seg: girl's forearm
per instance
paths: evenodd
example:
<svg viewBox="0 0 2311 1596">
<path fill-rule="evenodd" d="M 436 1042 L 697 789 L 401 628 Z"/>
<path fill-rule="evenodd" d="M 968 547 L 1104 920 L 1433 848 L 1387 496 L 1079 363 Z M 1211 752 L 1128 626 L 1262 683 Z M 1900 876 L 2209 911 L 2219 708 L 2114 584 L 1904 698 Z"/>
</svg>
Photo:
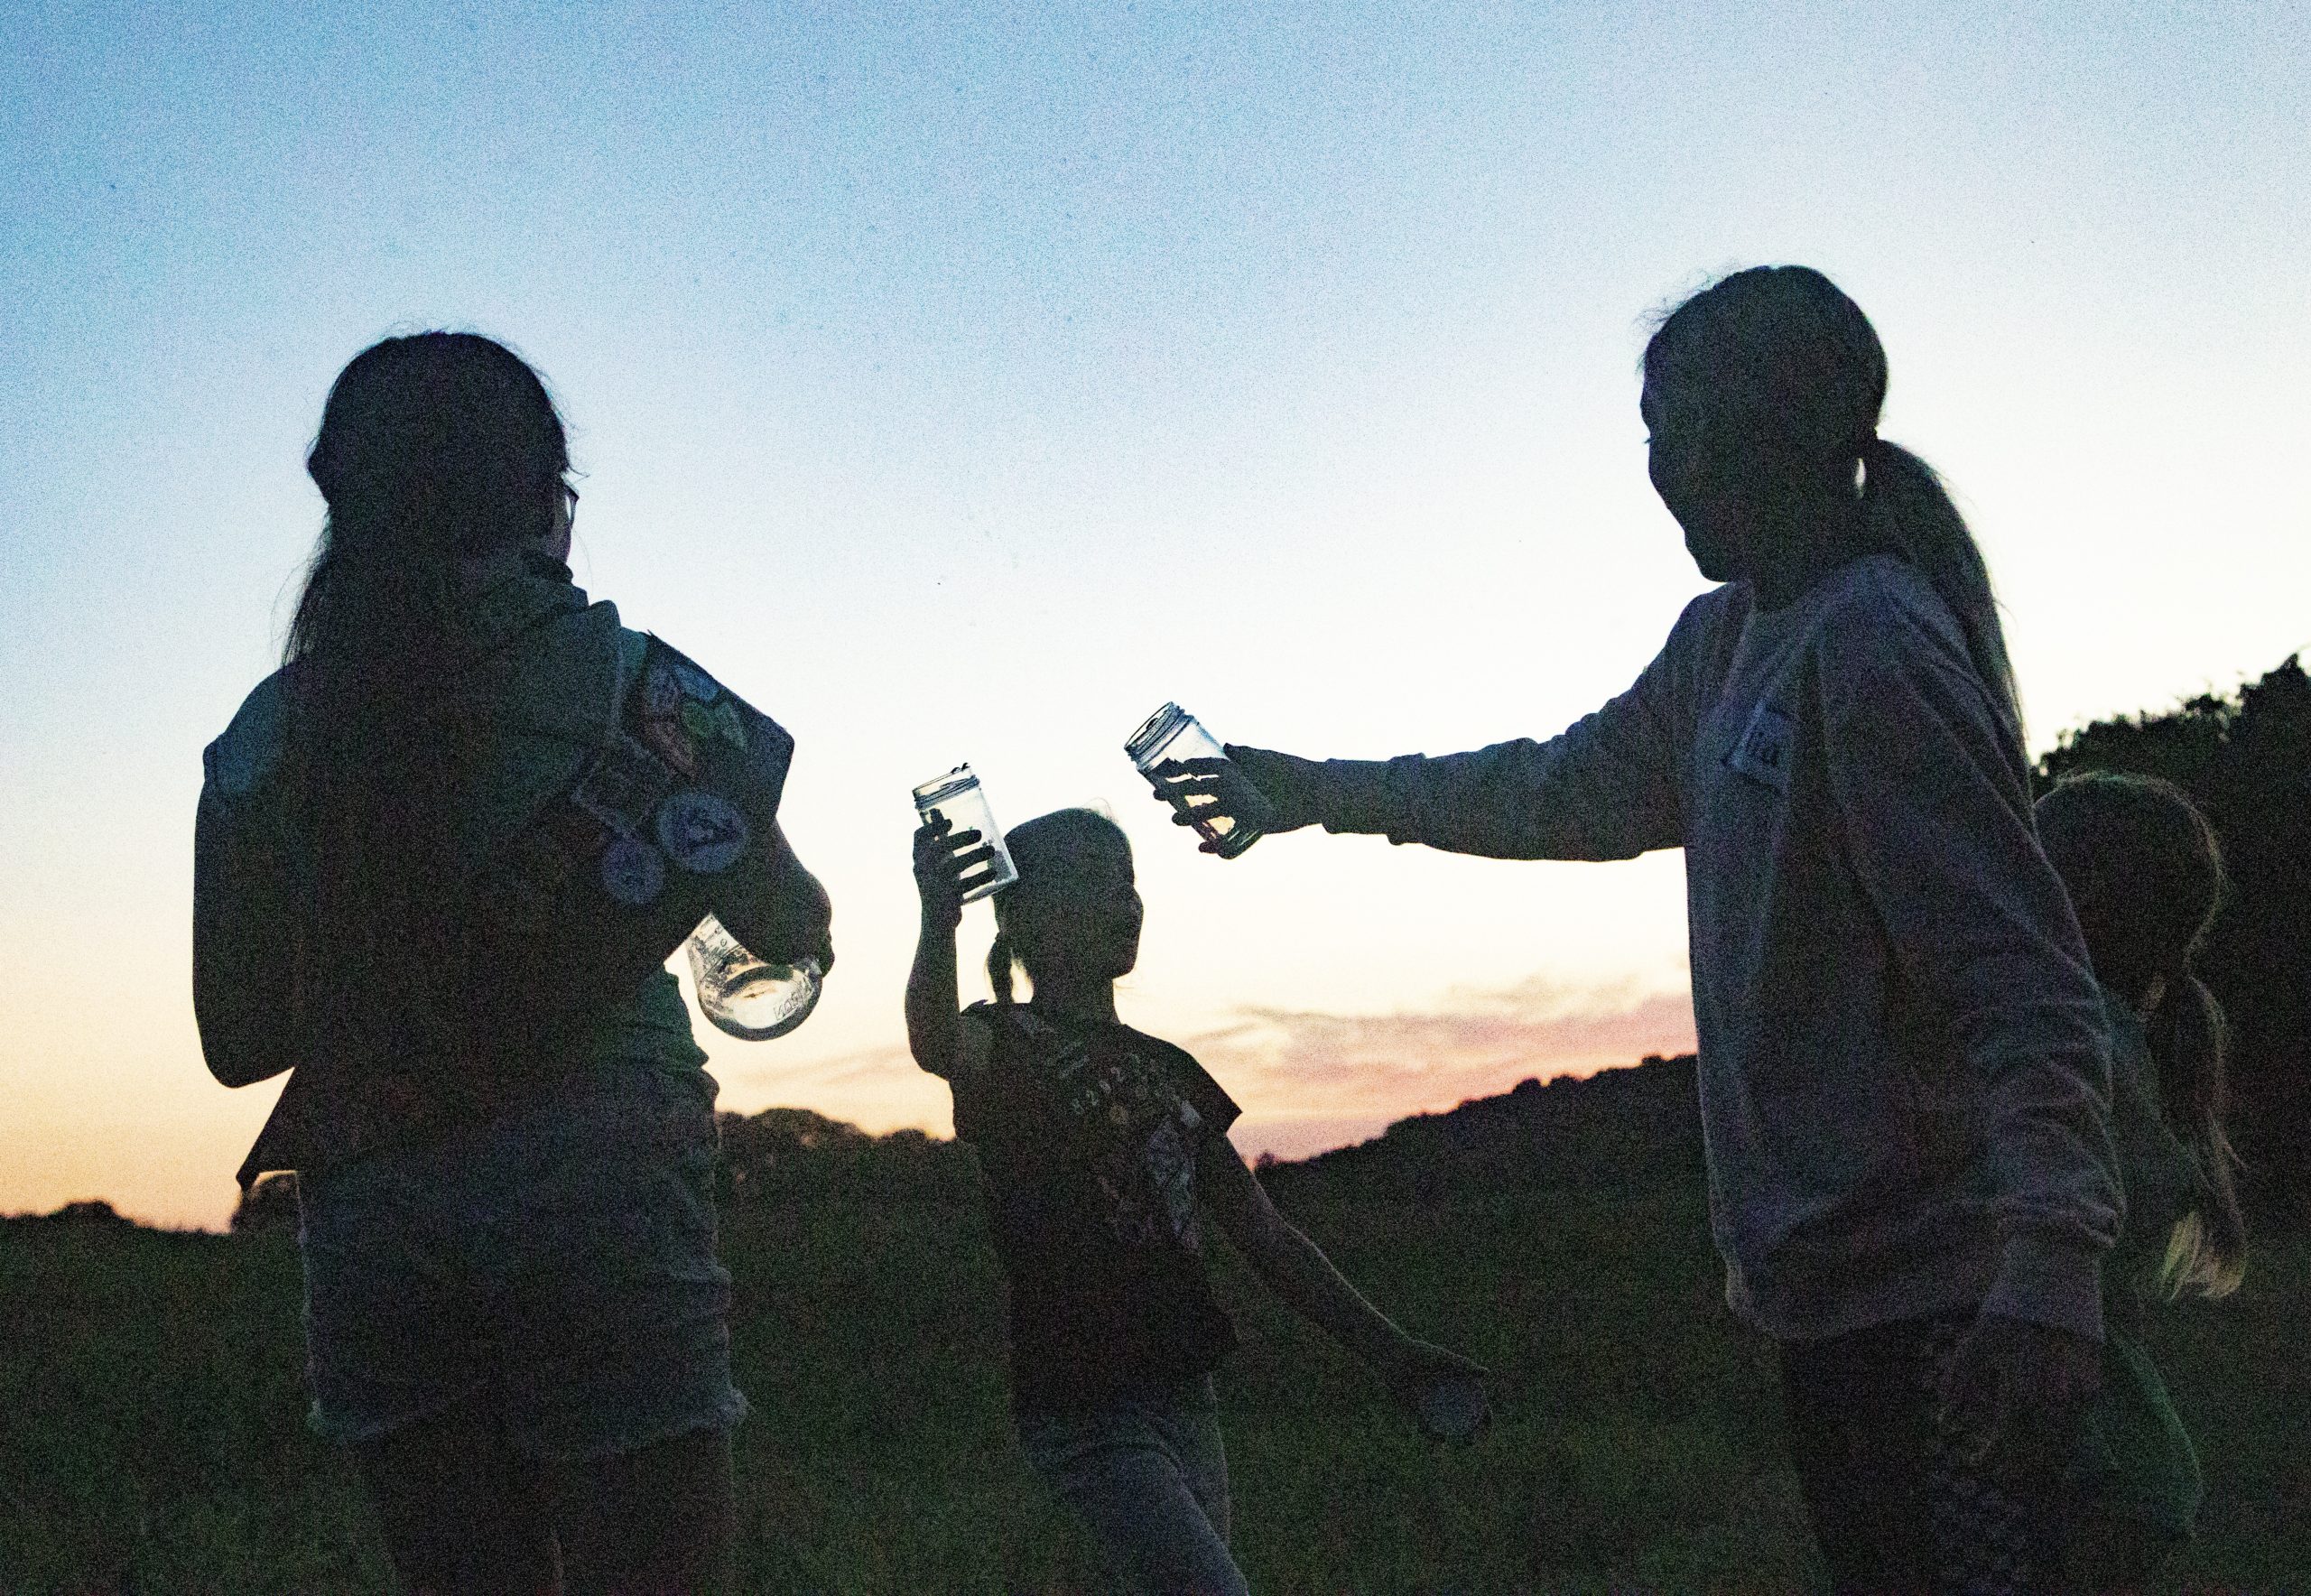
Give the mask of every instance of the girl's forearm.
<svg viewBox="0 0 2311 1596">
<path fill-rule="evenodd" d="M 1372 1366 L 1386 1369 L 1406 1341 L 1404 1332 L 1373 1305 L 1334 1267 L 1318 1246 L 1295 1225 L 1277 1216 L 1267 1229 L 1261 1243 L 1248 1252 L 1248 1259 L 1267 1285 L 1290 1307 Z"/>
<path fill-rule="evenodd" d="M 959 985 L 954 931 L 927 922 L 923 925 L 907 985 L 905 1013 L 911 1052 L 920 1067 L 945 1075 L 956 1055 L 959 1044 Z"/>
</svg>

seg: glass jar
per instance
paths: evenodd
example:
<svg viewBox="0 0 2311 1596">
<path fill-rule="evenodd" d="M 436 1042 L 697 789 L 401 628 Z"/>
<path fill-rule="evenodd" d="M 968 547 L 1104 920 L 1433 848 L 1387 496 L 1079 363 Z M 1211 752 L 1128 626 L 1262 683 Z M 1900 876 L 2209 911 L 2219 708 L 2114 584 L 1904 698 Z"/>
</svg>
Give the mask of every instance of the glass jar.
<svg viewBox="0 0 2311 1596">
<path fill-rule="evenodd" d="M 946 775 L 913 788 L 913 799 L 919 816 L 927 822 L 934 813 L 943 815 L 950 824 L 950 837 L 967 831 L 978 831 L 979 840 L 970 847 L 992 847 L 993 856 L 982 873 L 970 877 L 961 897 L 965 904 L 988 895 L 1016 880 L 1017 873 L 979 779 L 966 762 Z"/>
<path fill-rule="evenodd" d="M 687 948 L 701 1007 L 710 1021 L 724 1033 L 747 1040 L 767 1040 L 798 1028 L 816 1004 L 821 988 L 822 970 L 814 957 L 793 965 L 761 960 L 738 941 L 710 914 L 692 933 Z"/>
<path fill-rule="evenodd" d="M 1251 847 L 1265 832 L 1258 821 L 1211 813 L 1213 803 L 1195 803 L 1174 793 L 1173 783 L 1154 773 L 1156 767 L 1171 760 L 1226 759 L 1223 748 L 1195 719 L 1175 703 L 1166 703 L 1143 723 L 1127 742 L 1124 748 L 1144 777 L 1189 821 L 1198 833 L 1214 845 L 1220 858 L 1235 858 Z"/>
</svg>

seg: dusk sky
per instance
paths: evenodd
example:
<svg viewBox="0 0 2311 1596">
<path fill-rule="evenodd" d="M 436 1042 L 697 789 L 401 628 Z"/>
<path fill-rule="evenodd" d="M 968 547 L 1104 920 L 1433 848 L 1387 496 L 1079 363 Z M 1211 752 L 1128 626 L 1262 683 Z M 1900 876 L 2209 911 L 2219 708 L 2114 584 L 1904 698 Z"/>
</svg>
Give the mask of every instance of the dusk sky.
<svg viewBox="0 0 2311 1596">
<path fill-rule="evenodd" d="M 899 1001 L 914 933 L 908 787 L 968 758 L 1004 821 L 1103 799 L 1134 838 L 1149 917 L 1124 1017 L 1194 1049 L 1248 1109 L 1239 1144 L 1303 1154 L 1518 1081 L 1689 1045 L 1681 864 L 1506 865 L 1313 833 L 1267 840 L 1233 863 L 1199 856 L 1132 773 L 1120 743 L 1149 710 L 1176 698 L 1221 737 L 1318 756 L 1443 752 L 1557 729 L 1629 682 L 1702 583 L 1646 480 L 1635 366 L 1653 315 L 1724 269 L 1787 260 L 1824 268 L 1873 316 L 1893 370 L 1884 431 L 1943 469 L 1974 522 L 2002 595 L 2036 747 L 2090 718 L 2233 686 L 2311 642 L 2311 17 L 2303 5 L 1896 5 L 267 6 L 12 5 L 0 22 L 0 1213 L 96 1196 L 161 1223 L 219 1225 L 275 1085 L 227 1092 L 203 1071 L 189 997 L 190 835 L 201 749 L 273 663 L 321 510 L 302 463 L 334 373 L 378 336 L 440 325 L 499 336 L 540 367 L 571 422 L 580 480 L 578 580 L 710 666 L 797 736 L 785 827 L 834 897 L 840 962 L 817 1015 L 788 1039 L 748 1045 L 698 1025 L 729 1109 L 799 1104 L 871 1127 L 948 1128 L 946 1090 L 905 1058 Z M 979 905 L 964 920 L 967 960 L 992 931 Z"/>
</svg>

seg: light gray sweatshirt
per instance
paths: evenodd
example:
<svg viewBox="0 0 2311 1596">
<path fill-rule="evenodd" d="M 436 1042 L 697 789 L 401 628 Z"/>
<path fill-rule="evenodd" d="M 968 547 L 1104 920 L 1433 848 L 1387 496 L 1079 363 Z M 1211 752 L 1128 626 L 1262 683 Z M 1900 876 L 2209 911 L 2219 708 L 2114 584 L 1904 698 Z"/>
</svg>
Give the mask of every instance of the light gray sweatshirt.
<svg viewBox="0 0 2311 1596">
<path fill-rule="evenodd" d="M 1746 583 L 1728 584 L 1694 599 L 1635 686 L 1552 740 L 1515 740 L 1448 757 L 1330 763 L 1318 812 L 1328 827 L 1501 858 L 1613 859 L 1679 845 L 1686 849 L 1691 961 L 1712 1225 L 1734 1311 L 1779 1340 L 1815 1339 L 1894 1320 L 1979 1307 L 2099 1337 L 2098 1263 L 2118 1230 L 2122 1202 L 2108 1127 L 2110 1073 L 2103 1008 L 2064 887 L 2036 841 L 2025 764 L 2000 726 L 1952 614 L 1922 575 L 1901 560 L 1878 555 L 1851 563 L 1779 611 L 1757 612 Z"/>
</svg>

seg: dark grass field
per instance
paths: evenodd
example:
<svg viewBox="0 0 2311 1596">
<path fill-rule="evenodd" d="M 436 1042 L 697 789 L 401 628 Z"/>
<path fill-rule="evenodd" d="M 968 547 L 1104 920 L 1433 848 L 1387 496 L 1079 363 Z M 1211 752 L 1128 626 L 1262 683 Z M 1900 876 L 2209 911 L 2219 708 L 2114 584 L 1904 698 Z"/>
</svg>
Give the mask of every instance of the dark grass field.
<svg viewBox="0 0 2311 1596">
<path fill-rule="evenodd" d="M 1358 1202 L 1301 1183 L 1290 1211 L 1383 1306 L 1420 1334 L 1471 1350 L 1498 1371 L 1497 1424 L 1470 1447 L 1440 1449 L 1419 1439 L 1356 1366 L 1285 1316 L 1230 1261 L 1221 1280 L 1246 1343 L 1220 1384 L 1235 1483 L 1238 1553 L 1258 1591 L 1801 1591 L 1815 1578 L 1791 1477 L 1778 1461 L 1777 1412 L 1763 1349 L 1725 1318 L 1696 1198 L 1539 1193 L 1490 1206 Z M 348 1469 L 302 1429 L 296 1257 L 284 1233 L 223 1237 L 11 1221 L 0 1233 L 0 1591 L 384 1592 L 390 1585 Z M 736 1206 L 727 1222 L 726 1254 L 738 1283 L 738 1360 L 755 1413 L 738 1436 L 743 1588 L 771 1592 L 1060 1591 L 1100 1589 L 1092 1550 L 1031 1485 L 1011 1447 L 1001 1380 L 998 1279 L 974 1204 L 951 1197 L 900 1202 L 826 1192 Z M 2164 1590 L 2311 1590 L 2311 1247 L 2263 1238 L 2247 1290 L 2231 1303 L 2167 1314 L 2158 1339 L 2210 1477 L 2202 1537 Z"/>
</svg>

